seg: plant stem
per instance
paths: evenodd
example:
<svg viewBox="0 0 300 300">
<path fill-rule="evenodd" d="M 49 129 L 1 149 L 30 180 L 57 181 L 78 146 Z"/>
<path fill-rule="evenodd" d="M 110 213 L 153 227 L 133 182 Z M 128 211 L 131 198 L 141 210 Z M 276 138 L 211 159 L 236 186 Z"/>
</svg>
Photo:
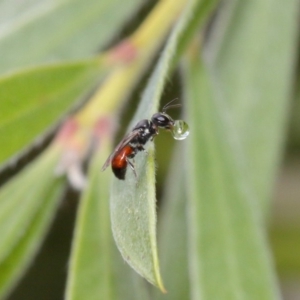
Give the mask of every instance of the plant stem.
<svg viewBox="0 0 300 300">
<path fill-rule="evenodd" d="M 157 50 L 162 43 L 174 22 L 186 4 L 188 0 L 161 0 L 155 7 L 149 15 L 135 32 L 125 41 L 120 46 L 127 45 L 126 49 L 132 52 L 133 59 L 129 59 L 129 61 L 122 64 L 119 63 L 106 79 L 96 92 L 87 105 L 74 116 L 80 125 L 91 128 L 101 117 L 114 112 L 121 102 L 130 92 L 146 68 L 150 63 Z M 107 59 L 112 54 L 116 52 L 116 48 L 112 48 L 106 55 Z"/>
</svg>

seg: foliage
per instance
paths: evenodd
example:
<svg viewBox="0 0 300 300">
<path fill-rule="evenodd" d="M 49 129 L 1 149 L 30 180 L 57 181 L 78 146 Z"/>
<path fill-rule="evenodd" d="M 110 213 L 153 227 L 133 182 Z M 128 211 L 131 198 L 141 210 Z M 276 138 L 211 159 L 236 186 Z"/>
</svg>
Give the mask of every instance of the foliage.
<svg viewBox="0 0 300 300">
<path fill-rule="evenodd" d="M 284 4 L 277 0 L 234 1 L 198 0 L 161 0 L 146 7 L 143 0 L 128 0 L 125 7 L 120 0 L 82 2 L 78 0 L 62 1 L 23 1 L 22 8 L 16 8 L 7 0 L 0 2 L 0 26 L 5 29 L 0 36 L 0 46 L 3 50 L 0 62 L 0 162 L 4 171 L 28 149 L 36 145 L 50 129 L 59 128 L 48 148 L 0 187 L 0 298 L 7 297 L 35 256 L 55 216 L 63 188 L 67 181 L 81 193 L 73 239 L 65 295 L 65 299 L 273 299 L 279 298 L 279 287 L 267 236 L 266 218 L 269 214 L 271 195 L 285 140 L 284 136 L 292 87 L 297 31 L 297 0 L 292 0 Z M 160 102 L 176 67 L 180 70 L 183 111 L 183 118 L 190 124 L 190 136 L 176 146 L 164 188 L 164 194 L 157 215 L 155 150 L 152 141 L 146 145 L 146 153 L 138 154 L 135 159 L 137 177 L 128 169 L 125 182 L 116 179 L 109 170 L 102 173 L 100 168 L 113 149 L 116 124 L 121 122 L 118 111 L 133 93 L 141 78 L 151 69 L 136 111 L 129 124 L 127 132 L 141 119 L 148 118 L 160 109 Z M 102 49 L 117 36 L 142 5 L 148 12 L 128 36 L 122 38 L 106 51 Z M 83 169 L 87 160 L 89 166 L 86 175 Z M 115 251 L 112 235 L 119 252 Z M 124 264 L 121 255 L 131 268 Z M 147 286 L 144 278 L 153 285 Z"/>
</svg>

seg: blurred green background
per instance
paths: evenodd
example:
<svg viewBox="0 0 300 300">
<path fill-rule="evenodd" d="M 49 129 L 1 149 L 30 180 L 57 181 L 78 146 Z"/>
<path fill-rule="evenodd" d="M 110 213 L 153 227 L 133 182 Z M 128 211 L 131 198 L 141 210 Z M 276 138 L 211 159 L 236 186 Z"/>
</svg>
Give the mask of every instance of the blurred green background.
<svg viewBox="0 0 300 300">
<path fill-rule="evenodd" d="M 283 154 L 282 161 L 274 187 L 271 213 L 269 217 L 269 236 L 277 270 L 279 274 L 281 288 L 284 300 L 295 300 L 300 299 L 300 176 L 300 128 L 296 129 L 295 124 L 299 119 L 295 111 L 298 103 L 294 102 L 291 109 L 293 117 L 290 122 L 287 145 Z M 66 191 L 64 198 L 53 225 L 42 248 L 31 267 L 9 299 L 13 300 L 28 299 L 62 299 L 65 287 L 67 272 L 67 267 L 78 202 L 78 194 L 70 188 Z M 155 141 L 157 150 L 156 154 L 158 168 L 157 193 L 159 202 L 163 191 L 165 177 L 167 173 L 174 144 L 174 140 L 166 133 L 161 133 Z M 176 72 L 166 89 L 162 104 L 169 100 L 181 95 L 179 75 Z M 139 94 L 143 86 L 143 82 L 136 90 L 129 105 L 125 108 L 123 120 L 125 124 L 130 121 L 130 117 L 134 112 Z M 174 116 L 178 116 L 181 111 L 174 111 Z M 119 137 L 124 133 L 120 132 Z"/>
<path fill-rule="evenodd" d="M 279 275 L 282 293 L 285 300 L 295 300 L 300 299 L 300 98 L 298 89 L 299 68 L 295 64 L 295 77 L 293 101 L 290 106 L 290 115 L 285 148 L 282 154 L 282 160 L 274 186 L 271 212 L 268 218 L 269 236 L 275 262 Z M 78 194 L 69 187 L 65 193 L 64 198 L 54 222 L 41 250 L 28 271 L 15 290 L 10 296 L 9 300 L 30 299 L 62 299 L 64 293 L 68 262 L 78 200 Z M 171 136 L 162 132 L 155 142 L 157 150 L 157 190 L 159 205 L 173 147 L 175 143 Z M 156 1 L 148 1 L 138 12 L 133 19 L 127 21 L 121 33 L 106 41 L 101 47 L 105 49 L 119 41 L 133 30 L 147 14 Z M 122 126 L 116 138 L 117 141 L 123 134 L 129 121 L 135 110 L 150 71 L 142 79 L 122 113 Z M 165 103 L 174 98 L 178 97 L 182 99 L 181 82 L 177 71 L 166 87 L 161 103 Z M 182 111 L 174 109 L 172 116 L 177 117 Z M 16 167 L 10 174 L 17 170 Z M 298 54 L 300 49 L 296 49 Z M 3 182 L 7 179 L 3 177 Z"/>
</svg>

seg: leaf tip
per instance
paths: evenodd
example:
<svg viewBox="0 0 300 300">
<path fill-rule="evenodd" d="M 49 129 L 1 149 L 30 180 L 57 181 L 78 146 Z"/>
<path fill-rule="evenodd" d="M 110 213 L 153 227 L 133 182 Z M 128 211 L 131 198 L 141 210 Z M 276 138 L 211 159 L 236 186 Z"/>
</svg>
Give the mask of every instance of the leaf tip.
<svg viewBox="0 0 300 300">
<path fill-rule="evenodd" d="M 167 294 L 168 291 L 166 290 L 162 282 L 160 282 L 158 286 L 158 287 L 163 294 Z"/>
</svg>

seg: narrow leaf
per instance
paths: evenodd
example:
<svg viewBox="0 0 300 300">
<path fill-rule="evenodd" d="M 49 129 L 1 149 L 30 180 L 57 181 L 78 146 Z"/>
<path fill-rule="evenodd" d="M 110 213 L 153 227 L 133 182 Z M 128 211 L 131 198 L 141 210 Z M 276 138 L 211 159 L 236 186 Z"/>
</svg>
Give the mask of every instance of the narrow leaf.
<svg viewBox="0 0 300 300">
<path fill-rule="evenodd" d="M 87 1 L 75 0 L 63 1 L 65 0 L 46 0 L 42 1 L 36 0 L 27 0 L 23 1 L 17 5 L 9 0 L 4 0 L 0 2 L 0 47 L 1 51 L 0 64 L 0 73 L 38 64 L 39 63 L 51 62 L 61 60 L 68 60 L 85 58 L 89 55 L 94 54 L 102 47 L 108 43 L 114 36 L 122 30 L 125 23 L 146 0 L 131 0 L 127 1 L 125 6 L 121 0 L 91 0 Z"/>
<path fill-rule="evenodd" d="M 172 158 L 171 165 L 168 178 L 165 184 L 165 192 L 162 198 L 162 206 L 159 211 L 159 220 L 158 224 L 159 240 L 159 247 L 161 255 L 161 264 L 162 274 L 165 279 L 165 282 L 168 293 L 164 295 L 158 292 L 155 293 L 155 299 L 176 300 L 190 299 L 190 288 L 188 272 L 188 246 L 187 239 L 186 196 L 185 173 L 184 158 L 183 160 L 184 150 L 182 143 L 175 148 L 175 152 Z"/>
<path fill-rule="evenodd" d="M 0 138 L 1 142 L 0 157 L 0 164 L 33 141 L 35 137 L 47 129 L 60 118 L 64 115 L 71 104 L 83 97 L 100 79 L 104 72 L 104 68 L 96 59 L 78 63 L 45 66 L 25 71 L 0 79 Z"/>
<path fill-rule="evenodd" d="M 291 92 L 292 75 L 295 64 L 295 51 L 297 44 L 297 37 L 299 5 L 299 1 L 293 0 L 283 3 L 279 0 L 263 0 L 245 1 L 225 1 L 213 31 L 212 43 L 208 48 L 207 54 L 215 54 L 210 57 L 211 67 L 210 71 L 213 75 L 214 83 L 214 89 L 219 91 L 220 101 L 225 103 L 232 123 L 242 147 L 241 152 L 245 152 L 246 156 L 245 172 L 249 174 L 249 178 L 253 183 L 260 203 L 265 209 L 271 194 L 271 189 L 280 158 L 280 153 L 283 147 L 283 135 L 287 121 L 287 112 L 289 96 Z"/>
<path fill-rule="evenodd" d="M 57 157 L 57 151 L 49 151 L 43 155 L 33 163 L 27 167 L 7 184 L 0 192 L 0 202 L 1 208 L 8 198 L 12 203 L 5 218 L 2 217 L 0 223 L 1 233 L 5 238 L 0 241 L 1 254 L 0 265 L 0 294 L 1 298 L 8 294 L 17 281 L 24 272 L 36 253 L 54 216 L 59 200 L 59 196 L 62 190 L 62 180 L 55 179 L 53 176 L 53 170 Z M 28 193 L 26 185 L 33 188 L 33 192 Z M 22 190 L 23 194 L 13 192 L 13 190 Z M 41 188 L 35 188 L 41 182 Z M 32 211 L 27 208 L 28 204 Z M 6 191 L 10 190 L 11 194 Z"/>
<path fill-rule="evenodd" d="M 66 292 L 66 300 L 81 299 L 112 299 L 129 300 L 150 299 L 145 283 L 135 272 L 126 265 L 117 251 L 115 246 L 112 242 L 112 235 L 109 216 L 109 204 L 108 200 L 109 190 L 109 177 L 104 173 L 100 172 L 101 167 L 108 154 L 110 148 L 105 140 L 101 139 L 100 144 L 100 148 L 96 153 L 90 162 L 89 179 L 88 185 L 81 198 L 80 203 L 73 242 Z"/>
<path fill-rule="evenodd" d="M 114 285 L 116 300 L 141 300 L 139 299 L 152 300 L 151 293 L 149 288 L 149 284 L 140 276 L 127 264 L 124 261 L 116 247 L 114 247 L 113 255 L 114 259 L 113 258 L 114 266 Z"/>
<path fill-rule="evenodd" d="M 189 206 L 188 210 L 189 246 L 189 259 L 192 299 L 274 299 L 278 297 L 270 255 L 267 250 L 265 233 L 262 227 L 262 219 L 261 214 L 257 207 L 257 201 L 254 197 L 243 170 L 239 168 L 238 158 L 230 143 L 233 134 L 226 118 L 227 111 L 215 100 L 211 82 L 204 65 L 201 63 L 199 53 L 190 57 L 186 67 L 185 78 L 187 109 L 186 118 L 190 121 L 191 134 L 186 144 L 188 145 L 186 162 L 187 166 L 186 181 L 188 188 L 188 196 Z"/>
<path fill-rule="evenodd" d="M 122 181 L 114 178 L 111 193 L 111 211 L 112 227 L 116 243 L 123 257 L 140 275 L 144 277 L 150 282 L 164 291 L 159 268 L 156 239 L 156 218 L 155 175 L 154 150 L 153 143 L 147 146 L 147 155 L 143 153 L 137 156 L 135 165 L 138 176 L 136 179 L 130 170 L 127 171 L 126 180 Z M 184 34 L 184 30 L 188 25 L 191 20 L 196 3 L 191 0 L 184 8 L 177 22 L 172 31 L 165 47 L 152 75 L 145 91 L 137 112 L 131 123 L 130 128 L 140 119 L 149 118 L 158 108 L 159 99 L 161 94 L 170 69 L 170 64 L 177 48 L 180 36 Z"/>
<path fill-rule="evenodd" d="M 14 178 L 0 190 L 0 233 L 1 237 L 0 246 L 0 261 L 3 261 L 21 237 L 26 233 L 27 229 L 30 225 L 32 219 L 43 204 L 38 195 L 44 195 L 50 187 L 51 190 L 52 180 L 48 180 L 53 176 L 53 171 L 49 169 L 54 166 L 53 159 L 39 160 L 32 165 L 28 166 L 28 168 L 15 178 Z M 49 170 L 47 175 L 41 176 L 42 172 L 45 172 L 48 168 Z M 22 209 L 20 209 L 20 203 L 22 203 Z"/>
<path fill-rule="evenodd" d="M 113 266 L 112 239 L 110 226 L 108 202 L 109 190 L 108 176 L 104 173 L 100 172 L 101 167 L 108 154 L 108 147 L 101 140 L 101 148 L 97 153 L 90 163 L 89 180 L 88 185 L 81 198 L 80 203 L 72 247 L 71 260 L 69 268 L 66 295 L 66 300 L 87 299 L 115 299 L 115 289 L 113 283 Z"/>
</svg>

